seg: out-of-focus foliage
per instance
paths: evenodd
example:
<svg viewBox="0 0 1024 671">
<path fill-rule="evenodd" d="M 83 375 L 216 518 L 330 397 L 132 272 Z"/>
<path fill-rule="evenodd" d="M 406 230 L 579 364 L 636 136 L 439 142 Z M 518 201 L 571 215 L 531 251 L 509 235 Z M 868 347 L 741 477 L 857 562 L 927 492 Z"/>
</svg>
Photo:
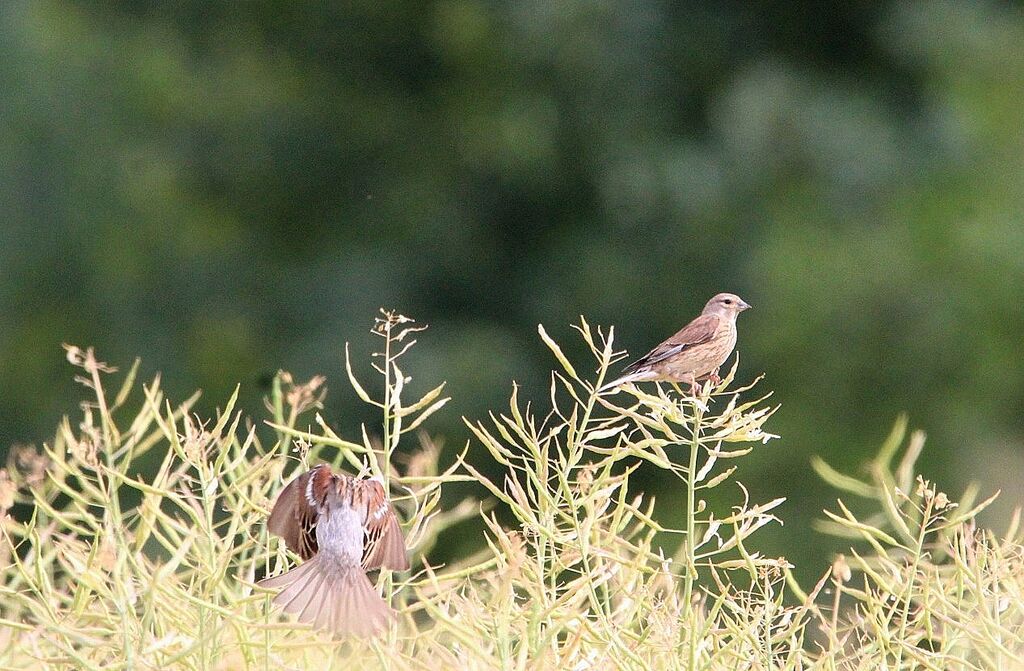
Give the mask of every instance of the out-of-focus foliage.
<svg viewBox="0 0 1024 671">
<path fill-rule="evenodd" d="M 765 372 L 783 407 L 774 418 L 783 448 L 758 458 L 745 479 L 756 493 L 810 477 L 809 455 L 817 452 L 839 467 L 855 468 L 901 409 L 932 434 L 928 471 L 957 485 L 975 476 L 1019 499 L 1022 458 L 1024 287 L 1024 12 L 1015 4 L 949 1 L 864 3 L 544 2 L 78 2 L 41 0 L 0 7 L 0 446 L 39 439 L 69 398 L 59 342 L 89 342 L 119 361 L 142 354 L 149 372 L 164 370 L 166 387 L 180 396 L 199 384 L 216 400 L 242 380 L 241 405 L 252 410 L 278 367 L 338 380 L 344 340 L 363 338 L 363 323 L 379 304 L 393 305 L 432 323 L 434 339 L 416 353 L 423 378 L 447 378 L 456 411 L 437 428 L 455 446 L 467 437 L 456 417 L 498 406 L 510 377 L 537 392 L 545 383 L 544 353 L 531 338 L 536 323 L 565 324 L 582 314 L 619 327 L 619 340 L 638 355 L 680 326 L 717 290 L 738 291 L 756 307 L 739 324 L 743 373 Z M 780 555 L 788 533 L 816 515 L 822 488 L 789 494 L 792 523 L 773 537 Z M 363 419 L 351 395 L 336 394 L 323 414 L 335 426 Z M 669 481 L 653 474 L 647 488 L 671 497 Z"/>
</svg>

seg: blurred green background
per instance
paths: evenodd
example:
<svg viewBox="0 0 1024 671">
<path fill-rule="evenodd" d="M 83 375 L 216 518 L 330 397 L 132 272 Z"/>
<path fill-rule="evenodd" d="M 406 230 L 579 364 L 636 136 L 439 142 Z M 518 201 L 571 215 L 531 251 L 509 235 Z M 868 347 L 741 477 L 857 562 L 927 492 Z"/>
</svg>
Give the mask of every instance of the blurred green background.
<svg viewBox="0 0 1024 671">
<path fill-rule="evenodd" d="M 241 381 L 244 408 L 258 416 L 269 378 L 281 367 L 303 378 L 325 372 L 332 390 L 324 416 L 344 434 L 355 437 L 366 416 L 343 378 L 343 343 L 351 340 L 359 372 L 368 377 L 371 323 L 379 306 L 392 307 L 432 326 L 405 363 L 419 390 L 446 378 L 454 401 L 432 425 L 450 448 L 467 440 L 460 418 L 503 407 L 513 377 L 541 398 L 553 360 L 535 333 L 539 321 L 577 357 L 583 352 L 567 325 L 583 313 L 593 323 L 615 325 L 619 344 L 638 356 L 689 320 L 719 290 L 737 291 L 756 307 L 740 319 L 741 378 L 763 373 L 782 407 L 769 426 L 783 438 L 744 462 L 739 473 L 757 500 L 786 495 L 785 527 L 761 535 L 761 547 L 816 575 L 828 565 L 831 541 L 808 540 L 807 525 L 834 496 L 808 468 L 812 453 L 854 471 L 872 454 L 901 410 L 930 434 L 922 468 L 953 494 L 974 478 L 1004 493 L 993 524 L 1021 499 L 1024 450 L 1024 12 L 1020 4 L 961 2 L 504 2 L 475 0 L 215 3 L 181 0 L 173 2 L 7 2 L 0 12 L 0 445 L 47 440 L 58 419 L 82 398 L 59 344 L 96 345 L 102 359 L 125 367 L 139 354 L 146 378 L 159 370 L 174 397 L 204 388 L 203 412 L 212 412 Z M 651 482 L 667 518 L 679 507 L 666 482 Z"/>
</svg>

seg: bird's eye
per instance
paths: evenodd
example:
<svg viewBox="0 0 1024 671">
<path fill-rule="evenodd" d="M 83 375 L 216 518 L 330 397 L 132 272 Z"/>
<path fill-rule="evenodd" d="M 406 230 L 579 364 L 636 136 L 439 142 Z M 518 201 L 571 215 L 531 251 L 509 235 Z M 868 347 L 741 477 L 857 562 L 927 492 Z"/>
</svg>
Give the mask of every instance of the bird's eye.
<svg viewBox="0 0 1024 671">
<path fill-rule="evenodd" d="M 730 305 L 732 304 L 732 300 L 730 299 L 725 299 L 724 302 L 726 305 Z"/>
</svg>

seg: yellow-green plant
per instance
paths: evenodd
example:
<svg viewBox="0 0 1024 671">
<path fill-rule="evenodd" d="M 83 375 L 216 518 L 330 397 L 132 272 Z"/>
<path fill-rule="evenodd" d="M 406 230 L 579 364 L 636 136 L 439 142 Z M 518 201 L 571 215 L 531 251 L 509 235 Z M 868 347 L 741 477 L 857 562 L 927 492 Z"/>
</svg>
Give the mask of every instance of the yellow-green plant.
<svg viewBox="0 0 1024 671">
<path fill-rule="evenodd" d="M 822 621 L 827 653 L 843 660 L 848 668 L 981 669 L 1024 669 L 1024 560 L 1019 507 L 1014 513 L 1005 535 L 978 529 L 974 517 L 995 499 L 995 495 L 977 504 L 978 489 L 972 485 L 956 503 L 913 469 L 924 445 L 924 433 L 914 432 L 906 442 L 907 420 L 902 416 L 870 465 L 866 480 L 839 473 L 817 458 L 813 466 L 825 480 L 841 490 L 872 502 L 880 510 L 860 519 L 840 499 L 837 512 L 825 511 L 824 531 L 864 542 L 866 551 L 851 550 L 851 557 L 838 557 L 830 577 L 833 586 L 831 616 Z M 897 466 L 892 466 L 902 447 L 904 451 Z"/>
<path fill-rule="evenodd" d="M 383 344 L 374 361 L 384 395 L 376 399 L 358 379 L 346 351 L 347 379 L 360 399 L 380 412 L 380 425 L 331 428 L 319 414 L 324 378 L 298 384 L 286 373 L 278 374 L 267 402 L 270 420 L 253 423 L 236 410 L 234 395 L 214 418 L 193 415 L 195 397 L 174 405 L 164 397 L 158 377 L 136 391 L 134 365 L 112 395 L 105 389 L 115 371 L 87 349 L 68 347 L 68 357 L 91 392 L 79 419 L 65 419 L 42 449 L 15 447 L 0 474 L 3 541 L 0 545 L 0 668 L 162 669 L 403 668 L 436 669 L 1009 669 L 1022 667 L 1024 570 L 1018 517 L 1004 537 L 975 529 L 974 491 L 955 504 L 912 471 L 923 441 L 916 433 L 896 468 L 892 468 L 906 429 L 902 420 L 863 480 L 840 474 L 818 460 L 814 466 L 835 486 L 879 509 L 857 517 L 843 502 L 822 526 L 859 543 L 810 590 L 800 589 L 784 560 L 759 554 L 753 534 L 773 521 L 783 499 L 751 503 L 729 462 L 771 441 L 764 427 L 773 411 L 765 395 L 746 398 L 754 385 L 734 387 L 735 366 L 718 386 L 706 385 L 697 398 L 664 384 L 597 393 L 617 357 L 611 335 L 582 322 L 575 328 L 591 351 L 595 375 L 583 375 L 541 327 L 539 335 L 557 360 L 547 399 L 525 403 L 514 386 L 507 410 L 465 422 L 472 438 L 448 468 L 440 469 L 440 451 L 425 431 L 429 418 L 447 404 L 443 383 L 412 402 L 405 398 L 409 379 L 400 364 L 421 329 L 403 316 L 385 312 L 373 328 Z M 296 471 L 318 461 L 383 478 L 397 506 L 414 562 L 409 572 L 379 574 L 378 587 L 401 614 L 395 627 L 380 639 L 336 641 L 279 615 L 255 580 L 296 560 L 263 526 L 275 494 Z M 455 525 L 475 517 L 485 529 L 478 551 L 456 564 L 440 566 L 430 558 Z M 685 511 L 680 529 L 664 526 L 665 512 L 643 488 L 641 474 L 660 470 L 677 481 Z M 444 490 L 453 482 L 478 482 L 480 498 L 453 503 Z M 724 488 L 734 507 L 716 515 L 705 499 L 713 488 Z"/>
</svg>

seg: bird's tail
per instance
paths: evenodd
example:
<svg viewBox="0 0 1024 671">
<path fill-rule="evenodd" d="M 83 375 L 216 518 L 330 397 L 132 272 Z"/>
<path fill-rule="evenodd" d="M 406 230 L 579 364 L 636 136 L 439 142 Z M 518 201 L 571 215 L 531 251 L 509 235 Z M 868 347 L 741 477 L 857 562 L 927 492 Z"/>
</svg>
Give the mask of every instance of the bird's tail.
<svg viewBox="0 0 1024 671">
<path fill-rule="evenodd" d="M 627 383 L 654 379 L 652 372 L 644 368 L 643 370 L 630 373 L 603 385 L 598 389 L 598 393 L 603 393 Z"/>
<path fill-rule="evenodd" d="M 321 555 L 316 555 L 301 565 L 283 574 L 262 580 L 257 584 L 269 588 L 282 588 L 272 601 L 285 612 L 296 616 L 299 621 L 330 632 L 338 636 L 368 637 L 379 633 L 387 627 L 394 613 L 375 589 L 360 566 L 342 567 L 334 566 Z"/>
</svg>

